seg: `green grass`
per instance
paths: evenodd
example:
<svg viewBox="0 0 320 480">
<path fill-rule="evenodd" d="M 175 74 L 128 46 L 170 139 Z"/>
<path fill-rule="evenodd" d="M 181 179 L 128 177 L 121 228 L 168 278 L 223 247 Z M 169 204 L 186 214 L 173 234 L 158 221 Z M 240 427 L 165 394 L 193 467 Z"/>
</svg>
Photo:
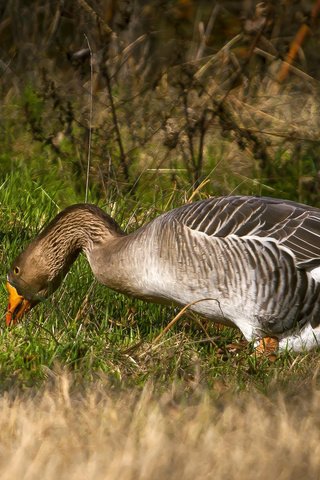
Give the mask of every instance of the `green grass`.
<svg viewBox="0 0 320 480">
<path fill-rule="evenodd" d="M 156 2 L 144 2 L 131 13 L 105 7 L 94 19 L 82 5 L 64 12 L 50 1 L 35 2 L 22 29 L 16 28 L 25 5 L 17 0 L 14 8 L 3 8 L 2 39 L 0 142 L 0 295 L 0 479 L 106 479 L 136 480 L 149 478 L 166 479 L 312 479 L 319 477 L 319 350 L 301 354 L 283 353 L 274 363 L 252 356 L 253 346 L 246 343 L 239 331 L 220 327 L 192 315 L 183 315 L 165 335 L 164 329 L 180 310 L 151 305 L 113 292 L 96 282 L 84 257 L 79 258 L 56 293 L 28 314 L 21 323 L 8 329 L 4 323 L 8 298 L 4 279 L 13 260 L 49 219 L 68 205 L 84 200 L 88 147 L 88 125 L 92 125 L 89 201 L 96 204 L 115 217 L 125 231 L 132 231 L 157 215 L 189 200 L 214 195 L 242 194 L 267 195 L 305 202 L 319 207 L 319 104 L 314 83 L 292 71 L 282 86 L 275 79 L 278 66 L 301 22 L 299 16 L 297 26 L 279 3 L 290 24 L 274 11 L 286 31 L 274 61 L 260 58 L 252 47 L 262 39 L 244 35 L 238 43 L 229 42 L 242 28 L 237 18 L 230 17 L 227 7 L 212 10 L 211 2 L 168 2 L 167 11 L 168 26 L 163 15 L 156 19 Z M 100 18 L 108 18 L 111 10 L 119 17 L 133 16 L 138 38 L 121 34 L 106 43 Z M 90 122 L 90 59 L 73 62 L 68 57 L 86 46 L 82 25 L 90 25 L 90 41 L 94 60 L 93 117 Z M 312 75 L 318 37 L 310 34 L 295 62 L 295 68 Z M 209 14 L 214 19 L 213 37 L 210 33 L 202 61 L 190 62 L 199 51 L 201 24 L 209 31 Z M 198 175 L 202 186 L 194 193 L 194 162 L 200 159 L 201 131 L 204 126 L 203 165 Z M 117 120 L 112 113 L 103 64 L 108 67 Z M 125 176 L 124 160 L 130 172 Z M 115 28 L 126 29 L 115 21 Z"/>
<path fill-rule="evenodd" d="M 54 175 L 48 177 L 44 187 L 25 175 L 22 182 L 19 174 L 12 174 L 3 181 L 0 191 L 1 276 L 2 280 L 0 299 L 3 313 L 0 348 L 0 376 L 2 389 L 6 389 L 14 384 L 22 387 L 40 384 L 62 367 L 72 372 L 76 381 L 91 381 L 102 376 L 114 385 L 142 387 L 150 379 L 162 388 L 174 381 L 182 382 L 191 392 L 198 385 L 211 387 L 211 392 L 252 390 L 268 391 L 274 384 L 295 385 L 310 381 L 318 364 L 317 352 L 298 355 L 284 354 L 273 364 L 252 356 L 252 346 L 246 344 L 238 330 L 222 328 L 189 314 L 179 320 L 172 329 L 155 342 L 156 338 L 178 311 L 136 300 L 111 291 L 96 282 L 84 257 L 77 260 L 61 287 L 52 297 L 29 313 L 23 322 L 11 328 L 6 328 L 4 318 L 7 299 L 7 293 L 4 286 L 6 273 L 15 256 L 38 231 L 41 226 L 69 202 L 67 196 L 64 202 L 58 201 L 62 188 L 58 186 Z M 143 204 L 120 197 L 119 201 L 111 200 L 105 207 L 110 213 L 114 213 L 124 228 L 131 229 L 151 218 L 168 204 L 172 207 L 177 203 L 174 196 L 161 194 L 150 207 L 147 214 Z M 82 201 L 75 193 L 71 201 Z M 126 222 L 129 217 L 133 218 L 129 226 Z"/>
</svg>

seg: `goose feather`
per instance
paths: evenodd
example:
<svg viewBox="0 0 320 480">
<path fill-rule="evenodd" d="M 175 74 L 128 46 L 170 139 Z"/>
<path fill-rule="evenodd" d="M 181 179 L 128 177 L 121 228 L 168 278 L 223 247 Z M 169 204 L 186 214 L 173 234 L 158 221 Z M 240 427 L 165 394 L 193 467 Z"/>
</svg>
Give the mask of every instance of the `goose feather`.
<svg viewBox="0 0 320 480">
<path fill-rule="evenodd" d="M 78 205 L 70 207 L 58 215 L 15 261 L 7 279 L 22 298 L 32 299 L 48 296 L 58 285 L 79 252 L 84 251 L 95 275 L 99 281 L 111 288 L 141 298 L 161 303 L 184 305 L 192 303 L 190 308 L 213 320 L 238 327 L 249 341 L 269 336 L 277 337 L 281 349 L 289 348 L 300 350 L 317 346 L 320 340 L 320 209 L 289 201 L 263 197 L 230 196 L 203 200 L 182 206 L 161 215 L 131 234 L 125 235 L 112 218 L 94 206 Z M 46 283 L 43 271 L 48 271 L 53 268 Z M 17 279 L 14 272 L 17 265 L 22 272 Z M 38 273 L 33 270 L 32 265 L 37 265 Z"/>
</svg>

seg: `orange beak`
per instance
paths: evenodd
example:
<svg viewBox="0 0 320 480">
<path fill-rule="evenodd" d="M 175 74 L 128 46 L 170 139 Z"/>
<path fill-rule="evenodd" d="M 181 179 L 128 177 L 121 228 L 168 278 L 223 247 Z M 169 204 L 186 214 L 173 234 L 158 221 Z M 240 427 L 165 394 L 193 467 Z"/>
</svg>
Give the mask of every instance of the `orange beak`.
<svg viewBox="0 0 320 480">
<path fill-rule="evenodd" d="M 24 314 L 24 313 L 31 309 L 32 305 L 30 301 L 25 299 L 25 298 L 18 294 L 16 289 L 8 282 L 5 284 L 9 294 L 9 300 L 8 309 L 6 315 L 6 325 L 9 326 L 13 323 L 14 325 Z"/>
</svg>

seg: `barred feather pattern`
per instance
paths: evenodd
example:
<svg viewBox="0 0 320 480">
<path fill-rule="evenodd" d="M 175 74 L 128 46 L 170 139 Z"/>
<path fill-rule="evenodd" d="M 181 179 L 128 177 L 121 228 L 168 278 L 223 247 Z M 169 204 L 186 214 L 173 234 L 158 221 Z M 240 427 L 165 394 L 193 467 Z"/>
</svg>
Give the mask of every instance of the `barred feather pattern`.
<svg viewBox="0 0 320 480">
<path fill-rule="evenodd" d="M 52 279 L 56 274 L 57 270 L 62 270 L 70 265 L 75 259 L 81 251 L 87 252 L 91 250 L 94 244 L 102 243 L 115 235 L 125 235 L 115 221 L 96 206 L 92 205 L 80 206 L 76 205 L 67 208 L 53 219 L 35 240 L 37 243 L 42 242 L 42 248 L 46 250 L 48 268 Z"/>
<path fill-rule="evenodd" d="M 176 229 L 178 255 L 169 253 L 176 258 L 168 258 L 168 262 L 183 265 L 187 272 L 181 275 L 181 279 L 192 279 L 193 285 L 198 285 L 199 291 L 213 292 L 220 300 L 219 309 L 226 312 L 226 316 L 245 333 L 248 339 L 265 335 L 285 336 L 293 332 L 299 332 L 307 323 L 314 329 L 320 325 L 320 287 L 317 270 L 320 266 L 320 210 L 293 202 L 266 198 L 236 196 L 210 199 L 183 206 L 159 217 L 164 231 Z M 210 289 L 204 288 L 204 284 L 210 285 Z"/>
</svg>

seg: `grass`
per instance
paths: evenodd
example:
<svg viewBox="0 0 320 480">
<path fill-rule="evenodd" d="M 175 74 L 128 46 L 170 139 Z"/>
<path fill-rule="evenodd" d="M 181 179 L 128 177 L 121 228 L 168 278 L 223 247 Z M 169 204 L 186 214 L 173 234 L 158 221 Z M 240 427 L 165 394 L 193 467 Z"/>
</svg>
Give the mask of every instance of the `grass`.
<svg viewBox="0 0 320 480">
<path fill-rule="evenodd" d="M 134 480 L 156 478 L 160 480 L 182 478 L 186 480 L 197 478 L 234 479 L 261 479 L 280 478 L 284 480 L 318 478 L 320 464 L 319 455 L 319 392 L 311 387 L 299 395 L 291 396 L 275 391 L 270 398 L 257 393 L 253 395 L 243 394 L 236 397 L 221 396 L 214 399 L 212 393 L 199 389 L 190 397 L 177 382 L 160 393 L 152 382 L 148 382 L 139 393 L 136 389 L 116 391 L 104 380 L 97 380 L 90 389 L 82 390 L 74 386 L 69 376 L 61 372 L 51 379 L 50 385 L 44 389 L 28 391 L 16 397 L 13 392 L 0 398 L 1 413 L 0 418 L 0 476 L 5 480 L 15 478 L 26 479 L 111 479 Z"/>
<path fill-rule="evenodd" d="M 296 355 L 284 354 L 274 363 L 252 357 L 252 346 L 247 344 L 237 330 L 221 328 L 190 314 L 185 315 L 164 335 L 165 327 L 179 311 L 139 301 L 111 291 L 96 282 L 84 257 L 77 260 L 61 287 L 49 300 L 38 306 L 17 326 L 6 329 L 4 319 L 7 297 L 4 285 L 6 272 L 13 259 L 44 223 L 68 203 L 83 200 L 76 196 L 63 198 L 55 177 L 48 176 L 45 187 L 25 174 L 23 184 L 18 173 L 4 178 L 0 191 L 1 276 L 3 280 L 0 294 L 3 316 L 0 332 L 0 475 L 2 479 L 98 479 L 200 478 L 262 478 L 315 478 L 319 469 L 318 440 L 319 363 L 317 351 Z M 111 199 L 103 207 L 120 221 L 124 229 L 132 229 L 151 218 L 160 211 L 175 205 L 177 193 L 157 195 L 147 213 L 142 203 L 120 197 L 118 201 Z"/>
<path fill-rule="evenodd" d="M 306 12 L 294 16 L 281 5 L 268 13 L 267 28 L 260 35 L 236 35 L 247 26 L 242 14 L 229 17 L 228 5 L 213 11 L 210 2 L 169 2 L 162 8 L 168 16 L 157 16 L 156 6 L 136 4 L 127 35 L 116 35 L 107 43 L 99 19 L 99 27 L 82 3 L 68 11 L 46 0 L 37 4 L 19 30 L 23 2 L 16 1 L 16 8 L 4 8 L 1 26 L 2 41 L 0 144 L 0 302 L 3 314 L 0 326 L 0 479 L 151 479 L 313 479 L 319 477 L 319 351 L 297 354 L 285 353 L 273 363 L 252 356 L 252 349 L 237 330 L 219 327 L 190 314 L 183 315 L 167 333 L 165 328 L 180 310 L 160 307 L 117 294 L 96 283 L 84 257 L 78 259 L 58 291 L 13 328 L 5 328 L 6 293 L 5 276 L 13 259 L 49 219 L 66 206 L 84 200 L 89 124 L 92 130 L 89 202 L 99 204 L 129 232 L 161 213 L 187 201 L 211 195 L 238 194 L 270 195 L 319 205 L 319 117 L 315 54 L 319 38 L 313 34 L 298 49 L 300 58 L 294 58 L 296 72 L 314 74 L 314 79 L 291 72 L 282 86 L 274 79 Z M 94 59 L 93 119 L 89 121 L 89 61 L 68 58 L 86 45 L 83 33 L 89 27 Z M 100 15 L 121 12 L 113 1 Z M 206 47 L 201 60 L 194 62 L 202 40 Z M 285 33 L 280 42 L 272 37 L 281 28 Z M 270 56 L 268 44 L 279 53 Z M 215 20 L 211 35 L 209 15 Z M 194 16 L 188 5 L 197 5 Z M 200 39 L 203 28 L 209 35 Z M 266 58 L 258 56 L 266 50 Z"/>
<path fill-rule="evenodd" d="M 109 290 L 96 282 L 84 257 L 81 257 L 74 265 L 60 289 L 47 301 L 30 312 L 25 320 L 13 328 L 6 328 L 3 320 L 1 328 L 0 361 L 0 372 L 3 390 L 12 384 L 24 386 L 41 385 L 58 365 L 64 365 L 78 380 L 94 381 L 97 375 L 103 374 L 115 385 L 128 385 L 141 387 L 150 380 L 161 386 L 178 380 L 184 382 L 187 389 L 195 383 L 210 388 L 217 382 L 234 391 L 256 389 L 266 392 L 276 377 L 281 382 L 286 383 L 296 372 L 304 372 L 304 355 L 283 355 L 271 366 L 267 360 L 258 360 L 252 356 L 252 346 L 247 344 L 237 330 L 221 328 L 190 313 L 181 317 L 169 331 L 156 340 L 179 310 L 166 308 L 130 298 Z M 22 187 L 19 175 L 13 174 L 5 179 L 0 190 L 1 220 L 0 219 L 2 270 L 3 281 L 13 259 L 28 241 L 35 236 L 40 227 L 66 205 L 56 200 L 61 192 L 54 175 L 48 178 L 45 188 L 27 176 Z M 151 218 L 162 209 L 165 203 L 175 204 L 174 196 L 161 194 L 149 210 L 147 216 L 139 203 L 127 202 L 122 197 L 118 201 L 112 200 L 103 207 L 118 218 L 124 229 L 132 229 Z M 3 282 L 0 298 L 5 313 L 7 294 Z M 308 363 L 316 360 L 316 353 L 308 353 Z"/>
</svg>

